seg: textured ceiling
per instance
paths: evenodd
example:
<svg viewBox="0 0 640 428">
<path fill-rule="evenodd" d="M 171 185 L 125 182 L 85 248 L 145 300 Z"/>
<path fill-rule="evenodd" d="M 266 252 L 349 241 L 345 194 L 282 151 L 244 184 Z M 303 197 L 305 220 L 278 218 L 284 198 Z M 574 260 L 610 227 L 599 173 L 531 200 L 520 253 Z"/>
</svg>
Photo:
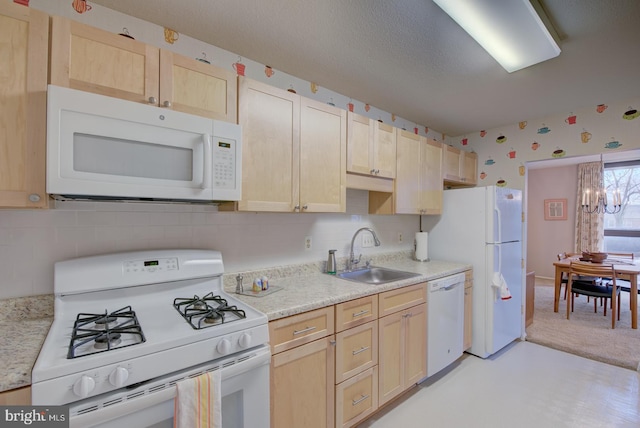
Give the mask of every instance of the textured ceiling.
<svg viewBox="0 0 640 428">
<path fill-rule="evenodd" d="M 163 26 L 303 79 L 452 136 L 572 111 L 593 105 L 640 97 L 640 0 L 540 0 L 560 37 L 561 54 L 555 59 L 509 74 L 431 0 L 93 0 L 97 4 Z"/>
</svg>

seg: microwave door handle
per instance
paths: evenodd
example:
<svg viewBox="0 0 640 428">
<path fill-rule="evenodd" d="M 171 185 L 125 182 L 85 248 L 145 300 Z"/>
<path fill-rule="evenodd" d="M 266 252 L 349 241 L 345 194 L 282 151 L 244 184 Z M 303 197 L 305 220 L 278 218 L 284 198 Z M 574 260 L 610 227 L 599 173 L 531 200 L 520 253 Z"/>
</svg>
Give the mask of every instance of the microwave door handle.
<svg viewBox="0 0 640 428">
<path fill-rule="evenodd" d="M 204 147 L 203 179 L 201 187 L 202 189 L 206 189 L 212 187 L 212 152 L 211 139 L 209 134 L 204 134 L 202 135 Z"/>
</svg>

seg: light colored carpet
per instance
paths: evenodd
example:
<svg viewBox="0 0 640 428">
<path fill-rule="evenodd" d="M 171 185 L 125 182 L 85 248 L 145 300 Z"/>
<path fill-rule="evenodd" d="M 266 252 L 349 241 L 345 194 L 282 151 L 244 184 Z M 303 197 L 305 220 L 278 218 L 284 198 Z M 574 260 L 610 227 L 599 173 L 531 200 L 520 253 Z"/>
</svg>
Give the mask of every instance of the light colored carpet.
<svg viewBox="0 0 640 428">
<path fill-rule="evenodd" d="M 592 299 L 588 304 L 585 296 L 580 296 L 575 299 L 574 311 L 571 315 L 569 320 L 566 319 L 566 301 L 561 297 L 558 314 L 553 312 L 553 281 L 536 278 L 534 314 L 534 321 L 526 330 L 528 341 L 595 360 L 630 369 L 640 371 L 640 329 L 631 329 L 630 325 L 631 315 L 629 308 L 629 293 L 621 292 L 621 314 L 620 321 L 616 321 L 616 329 L 611 329 L 610 308 L 605 318 L 603 314 L 603 307 L 598 304 L 598 314 L 594 313 Z"/>
</svg>

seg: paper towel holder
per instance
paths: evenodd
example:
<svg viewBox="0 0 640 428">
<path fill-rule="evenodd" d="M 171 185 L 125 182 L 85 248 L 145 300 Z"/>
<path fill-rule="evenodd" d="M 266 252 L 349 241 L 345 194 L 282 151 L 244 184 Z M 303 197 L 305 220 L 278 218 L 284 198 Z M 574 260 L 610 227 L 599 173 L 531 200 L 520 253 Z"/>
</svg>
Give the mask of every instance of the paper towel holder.
<svg viewBox="0 0 640 428">
<path fill-rule="evenodd" d="M 423 235 L 423 233 L 419 232 L 420 233 L 416 233 L 416 237 L 414 240 L 414 250 L 413 259 L 420 262 L 428 262 L 431 260 L 428 256 L 428 248 L 424 248 L 422 248 L 419 252 L 418 249 L 418 235 Z M 424 253 L 420 255 L 423 256 L 427 256 L 425 257 L 419 257 L 417 252 Z M 424 243 L 426 247 L 426 241 Z M 424 235 L 426 235 L 426 233 L 424 233 Z M 426 240 L 426 236 L 425 236 L 425 240 Z"/>
</svg>

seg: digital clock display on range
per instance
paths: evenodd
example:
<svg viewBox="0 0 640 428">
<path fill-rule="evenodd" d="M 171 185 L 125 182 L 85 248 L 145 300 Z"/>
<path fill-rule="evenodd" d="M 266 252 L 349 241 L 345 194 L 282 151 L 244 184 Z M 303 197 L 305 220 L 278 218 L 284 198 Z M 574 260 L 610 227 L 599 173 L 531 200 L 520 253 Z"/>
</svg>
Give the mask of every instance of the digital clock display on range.
<svg viewBox="0 0 640 428">
<path fill-rule="evenodd" d="M 158 260 L 154 260 L 150 261 L 145 261 L 144 264 L 145 267 L 150 266 L 158 266 L 159 264 Z"/>
</svg>

